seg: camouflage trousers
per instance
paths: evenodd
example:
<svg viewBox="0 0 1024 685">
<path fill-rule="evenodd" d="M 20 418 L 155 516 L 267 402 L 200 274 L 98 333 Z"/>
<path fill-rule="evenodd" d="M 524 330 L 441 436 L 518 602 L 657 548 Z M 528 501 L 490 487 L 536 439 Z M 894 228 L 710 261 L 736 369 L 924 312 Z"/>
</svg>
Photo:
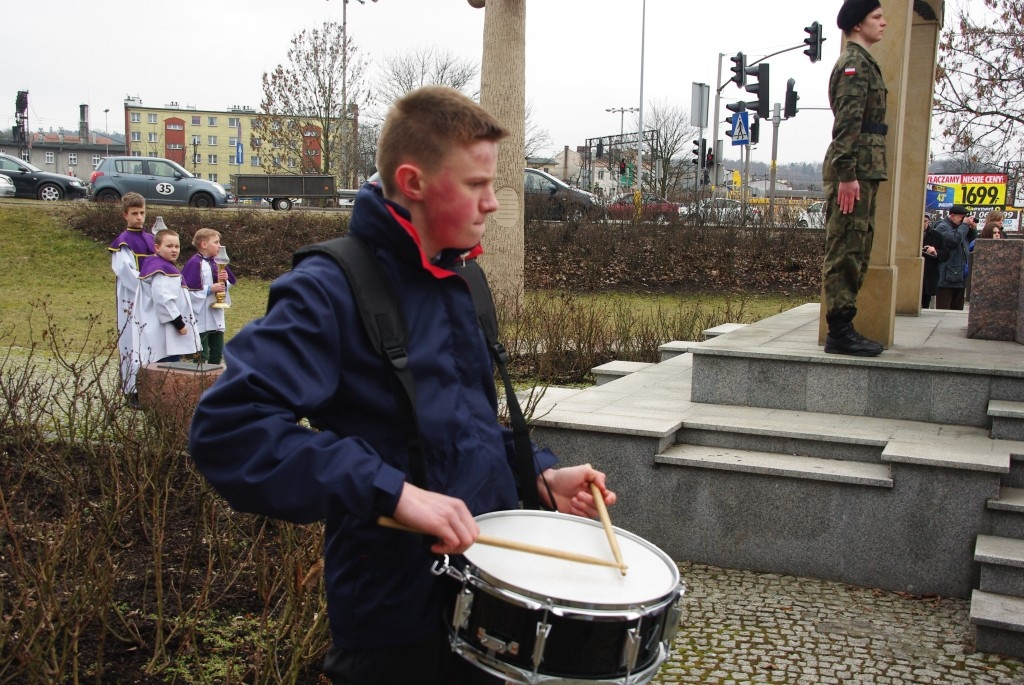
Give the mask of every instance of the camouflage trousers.
<svg viewBox="0 0 1024 685">
<path fill-rule="evenodd" d="M 843 215 L 838 208 L 838 182 L 825 182 L 826 210 L 825 222 L 826 240 L 822 274 L 826 309 L 829 314 L 856 307 L 856 301 L 868 269 L 873 241 L 876 200 L 879 181 L 860 180 L 860 199 L 855 203 L 853 213 Z"/>
</svg>

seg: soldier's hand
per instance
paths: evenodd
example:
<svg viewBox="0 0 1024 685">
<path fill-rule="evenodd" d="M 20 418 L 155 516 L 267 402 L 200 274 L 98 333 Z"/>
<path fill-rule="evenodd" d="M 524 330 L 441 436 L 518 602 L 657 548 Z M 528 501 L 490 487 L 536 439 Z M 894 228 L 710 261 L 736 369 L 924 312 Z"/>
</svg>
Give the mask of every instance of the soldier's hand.
<svg viewBox="0 0 1024 685">
<path fill-rule="evenodd" d="M 858 180 L 852 181 L 840 182 L 838 190 L 838 206 L 842 214 L 848 214 L 853 212 L 855 204 L 860 198 L 860 188 Z"/>
</svg>

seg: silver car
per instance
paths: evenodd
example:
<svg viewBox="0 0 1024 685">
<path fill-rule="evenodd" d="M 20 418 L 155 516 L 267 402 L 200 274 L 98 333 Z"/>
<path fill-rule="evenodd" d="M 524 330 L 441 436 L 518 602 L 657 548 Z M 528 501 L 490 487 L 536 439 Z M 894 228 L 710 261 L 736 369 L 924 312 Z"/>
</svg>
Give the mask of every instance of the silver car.
<svg viewBox="0 0 1024 685">
<path fill-rule="evenodd" d="M 195 177 L 174 161 L 162 158 L 133 156 L 104 157 L 93 172 L 90 179 L 93 199 L 97 201 L 118 201 L 127 192 L 136 192 L 142 195 L 148 203 L 187 205 L 200 208 L 221 207 L 227 203 L 227 192 L 221 184 Z"/>
<path fill-rule="evenodd" d="M 12 180 L 7 176 L 0 174 L 0 197 L 14 197 L 16 193 L 16 189 Z"/>
<path fill-rule="evenodd" d="M 811 228 L 820 229 L 824 227 L 824 202 L 815 202 L 806 209 L 802 211 L 797 223 L 800 228 Z"/>
</svg>

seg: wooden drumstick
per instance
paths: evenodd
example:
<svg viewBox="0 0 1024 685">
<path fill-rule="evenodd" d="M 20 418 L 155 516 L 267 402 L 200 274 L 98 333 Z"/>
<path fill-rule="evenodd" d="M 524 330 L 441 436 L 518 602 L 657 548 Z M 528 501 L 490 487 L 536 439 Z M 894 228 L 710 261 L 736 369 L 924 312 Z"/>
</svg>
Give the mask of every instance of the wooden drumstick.
<svg viewBox="0 0 1024 685">
<path fill-rule="evenodd" d="M 591 481 L 590 487 L 600 519 L 609 542 L 612 553 L 622 575 L 625 576 L 628 567 L 624 564 L 621 553 L 602 494 L 597 484 Z"/>
<path fill-rule="evenodd" d="M 527 553 L 550 557 L 580 563 L 616 568 L 624 575 L 627 567 L 619 563 L 586 555 L 531 544 L 518 541 L 481 534 L 475 539 L 475 543 Z M 380 526 L 414 533 L 423 534 L 423 532 L 405 525 L 390 517 L 378 517 L 377 522 Z"/>
</svg>

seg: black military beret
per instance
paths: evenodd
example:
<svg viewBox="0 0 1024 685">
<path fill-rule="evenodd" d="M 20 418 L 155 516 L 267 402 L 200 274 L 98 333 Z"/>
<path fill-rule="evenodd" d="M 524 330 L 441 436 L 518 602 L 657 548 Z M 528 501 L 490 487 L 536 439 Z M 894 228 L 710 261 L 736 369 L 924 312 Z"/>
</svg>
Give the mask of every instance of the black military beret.
<svg viewBox="0 0 1024 685">
<path fill-rule="evenodd" d="M 837 24 L 839 28 L 845 32 L 851 31 L 853 27 L 860 23 L 872 12 L 881 6 L 880 0 L 845 0 L 837 16 Z"/>
</svg>

